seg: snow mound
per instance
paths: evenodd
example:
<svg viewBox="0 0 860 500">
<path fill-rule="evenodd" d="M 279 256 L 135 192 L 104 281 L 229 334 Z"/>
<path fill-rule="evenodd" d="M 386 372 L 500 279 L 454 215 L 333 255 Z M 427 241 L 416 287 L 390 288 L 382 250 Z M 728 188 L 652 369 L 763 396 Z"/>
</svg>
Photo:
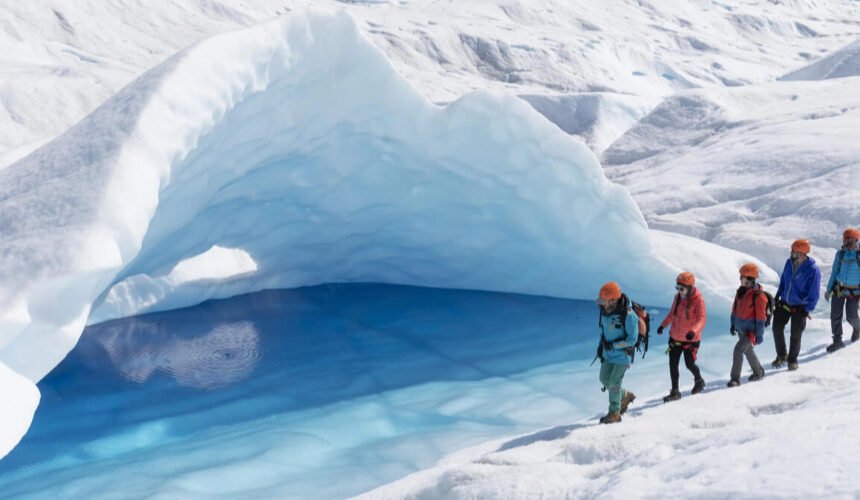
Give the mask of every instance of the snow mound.
<svg viewBox="0 0 860 500">
<path fill-rule="evenodd" d="M 140 77 L 63 135 L 0 172 L 0 284 L 1 363 L 37 382 L 72 348 L 85 324 L 122 316 L 174 308 L 268 288 L 287 288 L 334 282 L 373 282 L 498 291 L 590 299 L 602 282 L 616 278 L 632 294 L 642 296 L 671 282 L 674 273 L 652 253 L 646 224 L 627 191 L 607 181 L 594 155 L 516 97 L 475 92 L 441 109 L 425 100 L 393 70 L 386 58 L 365 39 L 348 15 L 310 11 L 211 39 L 178 54 Z M 7 404 L 3 412 L 27 411 Z"/>
<path fill-rule="evenodd" d="M 820 80 L 860 76 L 860 40 L 859 40 L 839 50 L 832 54 L 821 59 L 810 65 L 792 72 L 781 77 L 780 80 L 785 81 L 816 80 Z"/>
<path fill-rule="evenodd" d="M 582 93 L 569 95 L 521 95 L 519 96 L 531 104 L 536 110 L 569 134 L 582 138 L 595 154 L 603 151 L 637 122 L 645 116 L 659 103 L 659 99 L 608 93 Z"/>
</svg>

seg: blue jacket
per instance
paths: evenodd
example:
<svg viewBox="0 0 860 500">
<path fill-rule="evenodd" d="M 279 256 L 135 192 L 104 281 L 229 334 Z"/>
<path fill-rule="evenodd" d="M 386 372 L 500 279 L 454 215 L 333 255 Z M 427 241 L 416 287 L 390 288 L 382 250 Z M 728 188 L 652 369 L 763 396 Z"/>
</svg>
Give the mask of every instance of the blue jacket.
<svg viewBox="0 0 860 500">
<path fill-rule="evenodd" d="M 860 266 L 858 266 L 857 251 L 853 250 L 839 250 L 834 259 L 831 275 L 826 290 L 832 292 L 837 281 L 843 285 L 855 287 L 860 285 Z"/>
<path fill-rule="evenodd" d="M 791 307 L 802 306 L 806 312 L 812 312 L 815 308 L 819 299 L 821 274 L 814 259 L 808 258 L 794 271 L 790 257 L 786 263 L 780 279 L 777 296 Z"/>
<path fill-rule="evenodd" d="M 638 336 L 639 320 L 636 314 L 628 303 L 627 307 L 626 322 L 626 334 L 621 318 L 621 312 L 614 312 L 606 316 L 601 309 L 600 322 L 600 327 L 603 338 L 611 344 L 612 349 L 605 349 L 603 354 L 605 361 L 617 364 L 622 364 L 626 365 L 631 363 L 631 358 L 626 351 L 626 348 L 635 346 Z"/>
</svg>

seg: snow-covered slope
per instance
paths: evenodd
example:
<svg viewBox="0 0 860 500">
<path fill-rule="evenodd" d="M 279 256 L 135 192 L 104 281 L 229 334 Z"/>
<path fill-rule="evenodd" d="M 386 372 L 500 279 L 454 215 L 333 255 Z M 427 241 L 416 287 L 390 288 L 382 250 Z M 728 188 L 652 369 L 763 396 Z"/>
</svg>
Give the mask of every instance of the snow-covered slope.
<svg viewBox="0 0 860 500">
<path fill-rule="evenodd" d="M 594 418 L 492 442 L 453 455 L 441 461 L 438 466 L 412 475 L 357 497 L 367 499 L 641 498 L 853 498 L 860 487 L 853 460 L 860 443 L 856 417 L 860 409 L 856 380 L 860 377 L 860 353 L 856 346 L 823 358 L 824 344 L 818 344 L 802 358 L 800 371 L 770 373 L 762 382 L 746 383 L 739 388 L 725 389 L 723 380 L 701 395 L 691 396 L 685 391 L 682 400 L 664 405 L 657 394 L 640 394 L 621 423 L 608 426 L 600 425 Z M 637 374 L 633 370 L 625 378 L 625 385 L 635 391 Z M 805 334 L 805 338 L 821 333 L 826 323 L 822 321 Z M 769 346 L 765 343 L 758 356 L 769 356 Z"/>
<path fill-rule="evenodd" d="M 781 77 L 780 80 L 787 81 L 812 80 L 819 80 L 860 76 L 860 40 L 859 40 L 819 60 L 808 66 L 799 69 Z"/>
<path fill-rule="evenodd" d="M 728 89 L 699 89 L 682 92 L 666 100 L 615 143 L 602 155 L 607 175 L 630 190 L 651 227 L 679 232 L 759 256 L 771 266 L 779 268 L 787 256 L 791 241 L 802 236 L 813 241 L 813 254 L 827 266 L 841 243 L 841 230 L 860 221 L 860 202 L 857 197 L 857 187 L 860 183 L 860 143 L 856 140 L 860 124 L 860 77 L 810 82 L 779 82 Z"/>
<path fill-rule="evenodd" d="M 603 179 L 593 155 L 509 95 L 518 94 L 565 131 L 581 137 L 600 152 L 642 117 L 648 117 L 609 149 L 610 175 L 631 188 L 652 225 L 749 251 L 778 266 L 792 238 L 812 237 L 816 258 L 831 253 L 842 226 L 860 221 L 849 186 L 857 184 L 855 77 L 815 82 L 766 83 L 858 38 L 860 6 L 852 1 L 719 2 L 691 0 L 669 4 L 628 0 L 613 3 L 493 1 L 312 2 L 347 9 L 384 58 L 344 19 L 274 23 L 220 38 L 185 51 L 141 77 L 80 124 L 14 166 L 8 167 L 84 116 L 134 78 L 195 40 L 306 6 L 309 1 L 203 1 L 154 7 L 148 2 L 3 2 L 0 26 L 0 162 L 1 273 L 0 398 L 14 403 L 1 409 L 0 454 L 9 449 L 25 431 L 39 395 L 32 384 L 72 347 L 85 322 L 265 288 L 342 280 L 369 280 L 590 297 L 598 283 L 621 274 L 638 278 L 622 284 L 636 295 L 667 287 L 675 270 L 694 269 L 717 292 L 731 290 L 740 255 L 669 233 L 649 232 L 627 193 Z M 854 46 L 794 76 L 813 80 L 843 75 Z M 415 487 L 442 496 L 463 472 L 455 470 L 440 488 L 434 478 Z M 501 497 L 524 491 L 514 483 L 501 481 Z M 503 90 L 507 96 L 482 93 L 456 100 L 472 89 Z M 607 454 L 607 461 L 619 470 L 631 463 Z M 787 419 L 770 430 L 793 429 Z M 852 407 L 849 396 L 834 402 Z M 697 436 L 699 427 L 679 430 Z"/>
<path fill-rule="evenodd" d="M 157 6 L 138 0 L 51 0 L 35 3 L 1 0 L 0 9 L 0 153 L 50 138 L 74 123 L 145 70 L 192 43 L 213 34 L 259 22 L 309 4 L 346 9 L 401 74 L 433 102 L 447 102 L 475 89 L 498 89 L 517 94 L 562 97 L 588 92 L 634 111 L 617 117 L 607 126 L 613 130 L 627 128 L 657 104 L 655 99 L 689 87 L 735 85 L 768 81 L 805 65 L 808 61 L 855 40 L 860 32 L 860 6 L 852 0 L 829 1 L 797 0 L 775 2 L 683 0 L 669 3 L 638 0 L 596 3 L 586 0 L 510 0 L 441 2 L 433 0 L 390 2 L 346 2 L 331 0 L 203 0 L 196 2 L 168 2 Z M 554 99 L 565 109 L 582 100 Z M 598 149 L 616 137 L 610 136 L 589 144 Z M 590 114 L 595 102 L 585 99 L 586 108 L 575 113 Z"/>
<path fill-rule="evenodd" d="M 35 383 L 73 347 L 85 323 L 154 310 L 168 309 L 267 288 L 285 288 L 333 282 L 373 282 L 490 290 L 591 299 L 601 283 L 620 276 L 625 290 L 639 296 L 665 290 L 675 274 L 652 253 L 647 227 L 626 190 L 607 181 L 593 154 L 516 97 L 474 93 L 442 108 L 429 103 L 392 70 L 385 57 L 364 38 L 347 15 L 296 15 L 214 38 L 181 53 L 143 75 L 62 136 L 0 172 L 0 310 L 3 364 Z M 218 274 L 207 274 L 207 261 L 217 263 Z M 2 411 L 20 411 L 16 404 Z"/>
</svg>

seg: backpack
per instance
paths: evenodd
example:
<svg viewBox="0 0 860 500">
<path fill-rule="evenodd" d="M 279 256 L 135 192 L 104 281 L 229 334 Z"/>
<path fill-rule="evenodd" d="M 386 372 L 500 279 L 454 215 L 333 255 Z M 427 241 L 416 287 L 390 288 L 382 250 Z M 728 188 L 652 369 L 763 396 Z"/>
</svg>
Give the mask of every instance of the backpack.
<svg viewBox="0 0 860 500">
<path fill-rule="evenodd" d="M 631 300 L 630 303 L 633 312 L 637 315 L 639 324 L 639 335 L 634 347 L 638 351 L 642 351 L 642 357 L 643 359 L 648 349 L 651 324 L 651 318 L 646 308 L 642 305 Z"/>
<path fill-rule="evenodd" d="M 763 289 L 762 289 L 757 292 L 762 293 L 766 296 L 767 302 L 766 306 L 766 310 L 765 327 L 771 326 L 771 322 L 774 311 L 774 307 L 775 303 L 773 295 Z M 753 303 L 755 305 L 755 298 Z"/>
<path fill-rule="evenodd" d="M 629 299 L 627 296 L 622 294 L 622 301 L 623 307 L 620 315 L 622 327 L 627 337 L 626 324 L 627 315 L 631 309 L 638 318 L 638 325 L 639 335 L 634 345 L 626 348 L 626 352 L 631 358 L 631 363 L 633 363 L 635 356 L 635 351 L 641 351 L 643 359 L 648 349 L 651 318 L 646 308 L 642 305 Z M 601 334 L 601 342 L 598 347 L 597 354 L 595 358 L 603 360 L 603 337 Z M 602 323 L 599 315 L 598 320 L 598 324 L 602 329 Z"/>
</svg>

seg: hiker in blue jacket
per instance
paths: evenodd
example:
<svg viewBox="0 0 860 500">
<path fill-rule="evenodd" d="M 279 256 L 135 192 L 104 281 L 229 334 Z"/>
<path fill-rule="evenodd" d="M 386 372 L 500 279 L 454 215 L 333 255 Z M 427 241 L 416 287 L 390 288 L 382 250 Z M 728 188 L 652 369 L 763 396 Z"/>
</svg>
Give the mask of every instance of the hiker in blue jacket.
<svg viewBox="0 0 860 500">
<path fill-rule="evenodd" d="M 614 282 L 607 282 L 600 290 L 597 301 L 600 308 L 600 321 L 601 339 L 598 348 L 598 356 L 601 360 L 600 381 L 608 391 L 609 405 L 608 413 L 600 419 L 600 423 L 607 424 L 620 422 L 622 413 L 626 412 L 627 407 L 636 398 L 633 393 L 622 388 L 622 380 L 631 360 L 631 352 L 638 338 L 639 328 L 639 318 L 630 308 L 628 298 L 621 293 L 620 286 Z"/>
<path fill-rule="evenodd" d="M 790 257 L 786 262 L 780 280 L 776 298 L 776 305 L 773 316 L 773 333 L 776 352 L 776 357 L 772 364 L 772 368 L 779 368 L 788 361 L 788 370 L 792 371 L 798 369 L 798 357 L 801 346 L 801 338 L 806 326 L 807 319 L 816 306 L 819 298 L 821 274 L 814 259 L 808 256 L 812 247 L 807 239 L 798 239 L 792 243 Z M 786 356 L 785 327 L 791 321 L 790 345 Z"/>
<path fill-rule="evenodd" d="M 843 311 L 853 329 L 851 340 L 855 342 L 860 340 L 860 319 L 858 319 L 858 302 L 860 302 L 860 243 L 860 230 L 852 227 L 846 229 L 843 233 L 843 246 L 836 254 L 834 260 L 830 278 L 825 293 L 825 300 L 829 301 L 832 297 L 830 317 L 833 343 L 827 347 L 827 352 L 833 352 L 844 347 L 842 332 Z"/>
</svg>

